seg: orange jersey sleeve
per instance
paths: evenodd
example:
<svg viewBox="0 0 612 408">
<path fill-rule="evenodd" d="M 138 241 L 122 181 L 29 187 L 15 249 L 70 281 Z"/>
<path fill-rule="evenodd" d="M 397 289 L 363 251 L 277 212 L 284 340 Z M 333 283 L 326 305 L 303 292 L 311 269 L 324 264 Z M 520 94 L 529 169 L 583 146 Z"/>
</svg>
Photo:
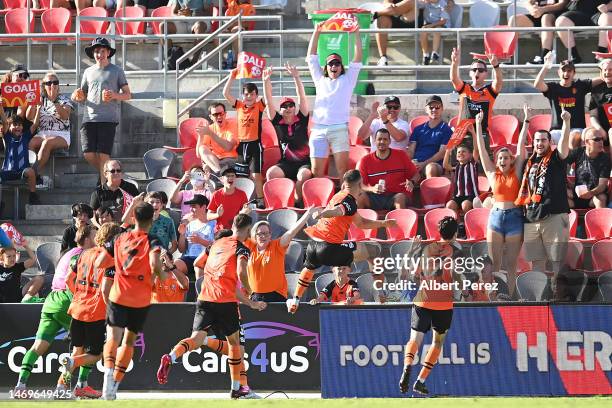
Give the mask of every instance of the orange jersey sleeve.
<svg viewBox="0 0 612 408">
<path fill-rule="evenodd" d="M 204 277 L 200 293 L 198 300 L 221 303 L 230 302 L 237 302 L 236 294 L 236 290 L 238 282 L 237 267 L 237 262 L 240 257 L 245 257 L 248 259 L 250 252 L 245 246 L 234 237 L 227 237 L 217 240 L 210 248 L 208 258 L 204 271 Z"/>
<path fill-rule="evenodd" d="M 324 218 L 319 219 L 315 225 L 305 229 L 306 234 L 313 238 L 330 243 L 342 243 L 345 238 L 354 217 L 357 211 L 357 204 L 355 198 L 346 191 L 340 191 L 332 197 L 326 208 L 327 209 L 332 209 L 337 206 L 341 207 L 344 215 L 336 217 Z"/>
</svg>

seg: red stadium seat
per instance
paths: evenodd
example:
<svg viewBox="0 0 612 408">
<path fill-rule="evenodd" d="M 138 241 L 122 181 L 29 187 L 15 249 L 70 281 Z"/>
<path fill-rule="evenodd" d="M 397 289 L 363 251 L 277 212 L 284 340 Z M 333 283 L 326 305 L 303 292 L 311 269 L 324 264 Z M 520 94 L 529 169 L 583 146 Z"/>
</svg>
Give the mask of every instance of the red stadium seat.
<svg viewBox="0 0 612 408">
<path fill-rule="evenodd" d="M 423 180 L 420 184 L 420 189 L 421 201 L 423 208 L 427 209 L 443 207 L 450 198 L 452 189 L 452 185 L 449 179 L 445 177 L 434 177 Z"/>
<path fill-rule="evenodd" d="M 518 119 L 514 116 L 510 115 L 496 115 L 491 118 L 488 129 L 490 134 L 491 143 L 490 144 L 492 148 L 502 145 L 515 145 L 518 143 L 519 125 Z"/>
<path fill-rule="evenodd" d="M 365 156 L 371 152 L 369 150 L 366 146 L 352 145 L 351 144 L 349 154 L 349 169 L 355 169 L 360 160 Z M 340 178 L 344 175 L 338 175 Z"/>
<path fill-rule="evenodd" d="M 28 12 L 26 8 L 15 9 L 9 10 L 5 16 L 5 29 L 7 34 L 22 34 L 28 32 L 28 26 L 27 22 L 28 18 Z M 29 32 L 34 34 L 35 25 L 34 14 L 30 11 L 29 28 Z M 5 39 L 4 42 L 10 42 L 25 41 L 25 38 L 15 38 L 11 39 Z"/>
<path fill-rule="evenodd" d="M 182 167 L 183 171 L 187 171 L 194 165 L 201 165 L 202 163 L 201 159 L 197 157 L 196 151 L 193 147 L 183 153 L 183 158 Z"/>
<path fill-rule="evenodd" d="M 27 8 L 27 0 L 3 0 L 3 4 L 4 6 L 0 11 L 0 15 L 4 15 L 8 13 L 10 10 L 22 8 Z"/>
<path fill-rule="evenodd" d="M 597 242 L 592 246 L 591 251 L 592 260 L 593 266 L 594 271 L 599 273 L 607 271 L 612 270 L 612 239 L 605 239 Z"/>
<path fill-rule="evenodd" d="M 99 35 L 105 34 L 107 32 L 110 22 L 108 21 L 80 20 L 80 30 L 81 34 L 94 34 L 90 36 L 88 35 L 82 35 L 81 38 L 83 40 L 90 40 L 94 38 Z M 88 7 L 83 9 L 82 9 L 79 15 L 82 17 L 109 17 L 106 9 L 99 7 Z"/>
<path fill-rule="evenodd" d="M 145 23 L 141 21 L 117 21 L 115 24 L 117 34 L 122 35 L 139 35 L 145 33 Z M 145 18 L 145 12 L 143 8 L 136 6 L 125 7 L 125 18 Z M 120 18 L 124 17 L 123 9 L 116 9 L 114 16 L 116 18 Z M 125 32 L 123 31 L 125 26 Z"/>
<path fill-rule="evenodd" d="M 305 209 L 312 206 L 321 207 L 325 207 L 333 195 L 334 193 L 334 182 L 328 178 L 321 177 L 319 178 L 312 178 L 305 181 L 302 186 L 302 195 Z"/>
<path fill-rule="evenodd" d="M 273 147 L 279 145 L 278 139 L 275 128 L 269 119 L 263 119 L 262 124 L 262 131 L 261 140 L 263 148 Z"/>
<path fill-rule="evenodd" d="M 396 209 L 386 213 L 385 219 L 395 219 L 398 225 L 399 226 L 395 227 L 386 228 L 387 241 L 393 242 L 410 239 L 414 238 L 417 232 L 418 222 L 418 216 L 416 212 L 410 209 Z"/>
<path fill-rule="evenodd" d="M 219 27 L 219 22 L 218 20 L 216 21 L 212 21 L 211 24 L 211 32 L 212 32 L 216 31 Z M 219 15 L 219 10 L 218 6 L 212 6 L 212 17 L 218 17 Z"/>
<path fill-rule="evenodd" d="M 576 211 L 572 209 L 571 209 L 569 214 L 570 238 L 575 238 L 576 236 L 577 227 L 578 223 L 578 216 Z"/>
<path fill-rule="evenodd" d="M 196 128 L 201 125 L 208 122 L 205 118 L 188 118 L 182 122 L 179 126 L 179 139 L 181 148 L 195 148 L 197 144 L 197 140 L 198 136 L 196 132 Z"/>
<path fill-rule="evenodd" d="M 451 119 L 449 122 L 449 126 L 453 129 L 458 125 L 459 121 L 459 116 L 456 116 L 452 118 Z"/>
<path fill-rule="evenodd" d="M 420 125 L 424 123 L 428 122 L 429 118 L 427 115 L 421 115 L 412 119 L 409 124 L 410 132 L 412 133 L 415 128 Z"/>
<path fill-rule="evenodd" d="M 285 208 L 294 206 L 294 200 L 295 186 L 293 180 L 286 178 L 275 178 L 264 183 L 263 190 L 266 207 L 265 211 L 269 211 L 277 209 Z"/>
<path fill-rule="evenodd" d="M 611 53 L 612 53 L 612 30 L 609 30 L 608 32 L 607 30 L 608 48 L 608 52 Z"/>
<path fill-rule="evenodd" d="M 528 130 L 528 136 L 531 141 L 533 140 L 533 137 L 536 131 L 541 130 L 547 130 L 547 131 L 551 128 L 552 118 L 551 114 L 541 114 L 532 116 L 530 119 Z"/>
<path fill-rule="evenodd" d="M 582 243 L 574 240 L 575 241 L 569 241 L 568 244 L 566 258 L 565 260 L 568 265 L 570 269 L 577 270 L 581 268 L 582 266 L 584 255 L 584 247 Z"/>
<path fill-rule="evenodd" d="M 171 6 L 162 6 L 155 9 L 151 12 L 151 17 L 169 17 L 173 15 L 172 8 Z M 156 22 L 150 22 L 152 29 L 154 34 L 159 35 L 163 34 L 160 28 L 161 22 L 154 21 Z"/>
<path fill-rule="evenodd" d="M 464 222 L 467 240 L 466 241 L 474 242 L 486 240 L 486 234 L 490 210 L 487 208 L 474 208 L 465 213 L 464 218 Z"/>
<path fill-rule="evenodd" d="M 269 168 L 275 165 L 280 161 L 281 156 L 280 147 L 271 147 L 264 149 L 263 154 L 263 161 L 262 174 L 264 178 Z"/>
<path fill-rule="evenodd" d="M 487 177 L 485 176 L 478 176 L 478 187 L 479 193 L 484 193 L 489 191 L 490 189 L 490 184 Z"/>
<path fill-rule="evenodd" d="M 457 218 L 456 214 L 453 210 L 445 208 L 437 208 L 428 211 L 424 217 L 424 222 L 426 234 L 429 240 L 440 240 L 440 235 L 438 229 L 438 224 L 444 217 L 449 216 Z"/>
<path fill-rule="evenodd" d="M 518 37 L 518 32 L 501 32 L 493 31 L 484 33 L 484 42 L 485 52 L 488 54 L 494 54 L 500 59 L 511 59 L 516 48 Z M 497 26 L 500 27 L 508 27 L 506 26 Z"/>
<path fill-rule="evenodd" d="M 42 27 L 44 33 L 69 33 L 71 28 L 72 18 L 70 11 L 64 8 L 53 8 L 43 11 L 41 18 Z M 68 41 L 68 38 L 55 38 L 52 37 L 41 39 L 41 41 Z"/>
<path fill-rule="evenodd" d="M 611 237 L 612 223 L 612 209 L 608 208 L 595 208 L 588 211 L 584 217 L 587 239 L 592 240 L 599 240 L 606 239 Z"/>
<path fill-rule="evenodd" d="M 360 118 L 352 115 L 349 119 L 348 129 L 350 142 L 351 146 L 362 144 L 358 136 L 358 132 L 363 124 L 363 122 Z"/>
<path fill-rule="evenodd" d="M 376 238 L 377 229 L 361 229 L 356 227 L 354 223 L 351 223 L 347 236 L 349 241 L 355 241 L 372 240 Z M 373 220 L 377 220 L 377 214 L 375 210 L 369 209 L 358 209 L 357 211 L 360 216 L 366 219 Z"/>
</svg>

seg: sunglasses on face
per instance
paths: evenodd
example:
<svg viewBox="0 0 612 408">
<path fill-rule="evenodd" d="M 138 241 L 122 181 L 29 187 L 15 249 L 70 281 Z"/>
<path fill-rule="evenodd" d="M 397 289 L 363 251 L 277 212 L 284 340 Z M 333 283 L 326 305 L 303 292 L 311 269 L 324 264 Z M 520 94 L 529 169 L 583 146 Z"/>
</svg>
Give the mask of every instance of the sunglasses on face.
<svg viewBox="0 0 612 408">
<path fill-rule="evenodd" d="M 336 66 L 340 66 L 342 65 L 340 61 L 334 60 L 326 64 L 330 67 Z"/>
<path fill-rule="evenodd" d="M 398 110 L 400 109 L 400 105 L 386 105 L 386 108 L 389 110 Z"/>
<path fill-rule="evenodd" d="M 295 107 L 295 104 L 293 103 L 288 103 L 281 105 L 281 108 L 287 109 L 293 107 Z"/>
<path fill-rule="evenodd" d="M 473 72 L 477 72 L 482 73 L 486 72 L 486 69 L 484 68 L 478 68 L 474 67 L 476 68 L 471 68 L 472 73 Z"/>
<path fill-rule="evenodd" d="M 219 112 L 215 113 L 211 113 L 211 116 L 216 117 L 217 117 L 221 116 L 225 114 L 225 112 Z"/>
<path fill-rule="evenodd" d="M 438 110 L 442 109 L 442 106 L 440 105 L 428 105 L 428 108 L 431 110 Z"/>
<path fill-rule="evenodd" d="M 52 80 L 48 81 L 42 83 L 46 86 L 59 85 L 59 80 Z"/>
<path fill-rule="evenodd" d="M 123 171 L 120 169 L 110 169 L 106 171 L 109 173 L 114 174 L 122 173 L 121 172 Z"/>
</svg>

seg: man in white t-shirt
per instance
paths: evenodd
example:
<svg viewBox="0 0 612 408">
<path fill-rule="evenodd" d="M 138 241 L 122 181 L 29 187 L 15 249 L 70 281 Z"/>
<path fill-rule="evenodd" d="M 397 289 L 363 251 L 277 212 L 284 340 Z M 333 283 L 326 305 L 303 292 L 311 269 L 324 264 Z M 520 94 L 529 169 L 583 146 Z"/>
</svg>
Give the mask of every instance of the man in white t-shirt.
<svg viewBox="0 0 612 408">
<path fill-rule="evenodd" d="M 387 129 L 391 137 L 391 141 L 390 148 L 400 150 L 405 152 L 409 142 L 409 123 L 399 117 L 401 106 L 399 98 L 395 96 L 387 96 L 382 107 L 379 102 L 373 102 L 370 114 L 358 131 L 358 137 L 363 140 L 369 137 L 372 152 L 376 151 L 375 136 L 377 131 L 383 128 Z"/>
</svg>

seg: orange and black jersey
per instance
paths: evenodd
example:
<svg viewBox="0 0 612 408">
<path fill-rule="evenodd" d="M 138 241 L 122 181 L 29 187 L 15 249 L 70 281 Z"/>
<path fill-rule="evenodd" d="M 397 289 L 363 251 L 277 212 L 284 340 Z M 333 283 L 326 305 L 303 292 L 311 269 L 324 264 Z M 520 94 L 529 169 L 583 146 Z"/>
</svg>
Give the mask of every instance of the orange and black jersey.
<svg viewBox="0 0 612 408">
<path fill-rule="evenodd" d="M 332 209 L 340 205 L 343 212 L 343 216 L 324 218 L 320 218 L 314 226 L 309 227 L 304 230 L 310 237 L 322 241 L 339 244 L 343 242 L 351 224 L 354 216 L 357 212 L 357 204 L 355 198 L 347 191 L 341 191 L 333 196 L 325 209 Z"/>
<path fill-rule="evenodd" d="M 487 133 L 488 125 L 493 115 L 493 109 L 495 101 L 498 95 L 494 90 L 491 84 L 489 84 L 477 90 L 470 84 L 464 82 L 462 87 L 456 91 L 461 95 L 459 112 L 460 116 L 460 119 L 475 119 L 478 113 L 482 111 L 484 115 L 485 119 L 482 124 L 482 129 L 484 133 Z"/>
<path fill-rule="evenodd" d="M 73 299 L 68 311 L 71 316 L 79 321 L 90 322 L 104 320 L 106 313 L 106 307 L 101 290 L 102 283 L 104 279 L 113 279 L 114 273 L 114 264 L 113 259 L 107 256 L 98 266 L 95 261 L 106 251 L 101 247 L 95 247 L 82 252 L 79 256 L 76 263 L 70 267 L 73 274 L 69 279 L 75 276 L 75 285 L 73 293 Z"/>
<path fill-rule="evenodd" d="M 359 288 L 357 283 L 351 279 L 342 286 L 338 286 L 337 282 L 334 280 L 323 289 L 321 293 L 325 295 L 326 299 L 334 303 L 346 302 L 347 298 L 351 298 L 355 296 L 355 293 L 359 293 Z"/>
</svg>

